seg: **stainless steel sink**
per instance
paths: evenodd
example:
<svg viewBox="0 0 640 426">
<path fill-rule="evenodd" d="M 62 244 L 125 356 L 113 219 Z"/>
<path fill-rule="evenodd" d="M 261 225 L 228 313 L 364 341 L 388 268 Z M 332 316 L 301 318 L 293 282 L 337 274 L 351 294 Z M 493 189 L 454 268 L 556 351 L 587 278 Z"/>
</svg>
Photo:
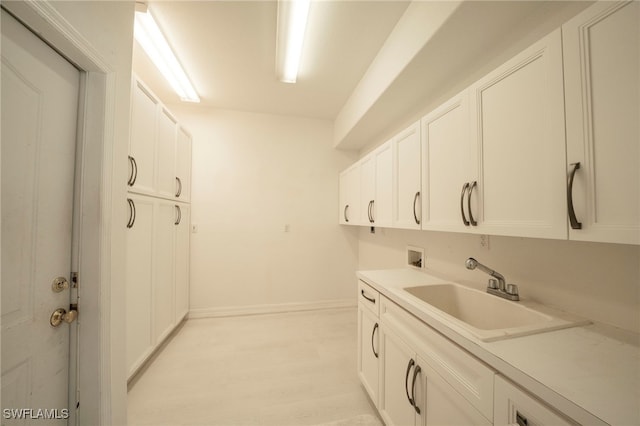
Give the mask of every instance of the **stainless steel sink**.
<svg viewBox="0 0 640 426">
<path fill-rule="evenodd" d="M 452 283 L 437 284 L 403 288 L 406 292 L 438 311 L 447 319 L 468 331 L 483 341 L 489 341 L 565 328 L 588 323 L 588 321 L 560 312 L 555 312 L 544 308 L 545 312 L 525 306 L 519 302 L 508 301 L 475 289 Z"/>
</svg>

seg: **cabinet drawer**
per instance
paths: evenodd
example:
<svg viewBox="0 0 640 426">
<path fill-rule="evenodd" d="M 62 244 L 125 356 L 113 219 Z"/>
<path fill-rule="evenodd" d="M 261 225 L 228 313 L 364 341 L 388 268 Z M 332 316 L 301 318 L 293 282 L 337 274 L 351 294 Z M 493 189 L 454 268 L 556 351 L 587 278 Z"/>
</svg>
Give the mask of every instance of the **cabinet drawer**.
<svg viewBox="0 0 640 426">
<path fill-rule="evenodd" d="M 375 290 L 364 282 L 360 280 L 358 282 L 358 303 L 363 306 L 367 309 L 371 311 L 376 317 L 379 317 L 379 313 L 380 297 L 379 292 Z"/>
<path fill-rule="evenodd" d="M 380 309 L 381 324 L 384 329 L 390 328 L 402 338 L 448 383 L 478 410 L 487 419 L 493 419 L 493 413 L 494 371 L 460 347 L 386 298 L 381 296 Z"/>
<path fill-rule="evenodd" d="M 495 414 L 494 425 L 517 425 L 538 426 L 550 425 L 565 426 L 576 424 L 566 418 L 502 377 L 497 375 L 495 379 Z"/>
</svg>

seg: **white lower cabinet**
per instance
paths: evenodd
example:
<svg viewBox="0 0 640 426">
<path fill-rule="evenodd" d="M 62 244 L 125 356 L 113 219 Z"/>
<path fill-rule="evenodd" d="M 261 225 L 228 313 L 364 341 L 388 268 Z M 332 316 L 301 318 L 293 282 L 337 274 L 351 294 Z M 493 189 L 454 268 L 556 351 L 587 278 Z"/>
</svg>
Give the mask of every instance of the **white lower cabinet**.
<svg viewBox="0 0 640 426">
<path fill-rule="evenodd" d="M 357 364 L 358 368 L 358 375 L 363 386 L 369 395 L 374 404 L 377 404 L 378 399 L 379 369 L 379 355 L 380 347 L 378 318 L 362 306 L 358 306 L 358 360 Z"/>
<path fill-rule="evenodd" d="M 153 277 L 154 219 L 154 198 L 130 195 L 128 199 L 130 211 L 129 221 L 127 225 L 126 242 L 127 255 L 126 268 L 126 319 L 127 323 L 126 340 L 126 360 L 129 374 L 139 367 L 152 351 L 151 312 L 151 301 Z"/>
<path fill-rule="evenodd" d="M 575 424 L 567 419 L 501 376 L 497 375 L 495 379 L 495 394 L 494 425 L 542 426 L 547 425 L 562 426 Z"/>
<path fill-rule="evenodd" d="M 168 200 L 134 194 L 129 194 L 128 202 L 130 214 L 127 225 L 126 300 L 127 331 L 126 335 L 128 376 L 131 377 L 184 317 L 188 309 L 189 227 L 189 206 L 177 204 Z"/>
<path fill-rule="evenodd" d="M 494 371 L 384 297 L 380 297 L 380 376 L 378 407 L 381 416 L 387 425 L 491 425 L 493 417 L 493 387 Z"/>
<path fill-rule="evenodd" d="M 379 364 L 380 344 L 379 321 L 379 293 L 363 282 L 359 280 L 358 285 L 358 338 L 357 367 L 358 375 L 363 386 L 369 395 L 374 404 L 378 405 L 379 377 Z"/>
<path fill-rule="evenodd" d="M 175 208 L 174 203 L 156 200 L 156 219 L 154 225 L 155 231 L 153 280 L 152 291 L 153 295 L 152 325 L 154 342 L 162 341 L 170 332 L 175 324 L 174 305 L 174 238 Z"/>
<path fill-rule="evenodd" d="M 416 379 L 420 372 L 415 351 L 396 334 L 385 327 L 381 333 L 382 362 L 381 366 L 382 370 L 382 379 L 379 406 L 378 408 L 382 418 L 387 426 L 396 425 L 423 425 L 421 415 L 423 404 L 414 405 L 413 398 L 416 394 L 415 383 L 412 379 L 412 374 L 416 373 Z M 421 389 L 418 389 L 418 395 L 424 395 Z M 421 385 L 421 380 L 416 384 Z"/>
<path fill-rule="evenodd" d="M 178 216 L 174 222 L 175 228 L 175 322 L 178 323 L 188 314 L 189 304 L 190 254 L 190 204 L 176 204 L 176 208 Z"/>
</svg>

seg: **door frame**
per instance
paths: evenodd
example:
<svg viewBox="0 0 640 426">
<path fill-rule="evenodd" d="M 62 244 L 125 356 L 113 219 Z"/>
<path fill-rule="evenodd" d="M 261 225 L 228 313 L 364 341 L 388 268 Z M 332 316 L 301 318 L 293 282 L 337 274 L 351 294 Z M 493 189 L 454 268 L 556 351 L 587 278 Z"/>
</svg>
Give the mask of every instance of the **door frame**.
<svg viewBox="0 0 640 426">
<path fill-rule="evenodd" d="M 119 313 L 124 305 L 124 286 L 111 276 L 114 268 L 121 261 L 112 255 L 118 248 L 118 242 L 125 240 L 124 227 L 113 227 L 114 220 L 125 216 L 125 206 L 118 203 L 119 187 L 113 186 L 114 174 L 120 174 L 120 169 L 115 166 L 114 153 L 119 145 L 115 137 L 116 107 L 115 103 L 116 73 L 93 45 L 57 11 L 50 0 L 36 2 L 28 1 L 3 2 L 1 6 L 78 68 L 81 74 L 81 88 L 78 113 L 77 158 L 75 202 L 80 212 L 73 228 L 77 231 L 79 288 L 80 299 L 79 308 L 77 381 L 69 384 L 71 389 L 77 385 L 82 392 L 81 404 L 75 419 L 71 418 L 69 424 L 88 424 L 105 425 L 119 423 L 126 417 L 126 378 L 123 346 L 117 342 L 124 342 L 125 320 Z"/>
</svg>

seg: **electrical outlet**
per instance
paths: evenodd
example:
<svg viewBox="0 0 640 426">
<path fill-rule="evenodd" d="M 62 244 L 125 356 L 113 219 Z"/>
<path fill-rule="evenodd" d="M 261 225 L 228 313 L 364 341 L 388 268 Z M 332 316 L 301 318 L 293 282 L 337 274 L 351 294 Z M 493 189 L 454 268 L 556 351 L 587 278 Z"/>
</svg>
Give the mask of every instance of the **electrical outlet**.
<svg viewBox="0 0 640 426">
<path fill-rule="evenodd" d="M 489 235 L 480 235 L 480 246 L 483 250 L 488 251 L 489 251 L 490 245 L 490 240 Z"/>
</svg>

